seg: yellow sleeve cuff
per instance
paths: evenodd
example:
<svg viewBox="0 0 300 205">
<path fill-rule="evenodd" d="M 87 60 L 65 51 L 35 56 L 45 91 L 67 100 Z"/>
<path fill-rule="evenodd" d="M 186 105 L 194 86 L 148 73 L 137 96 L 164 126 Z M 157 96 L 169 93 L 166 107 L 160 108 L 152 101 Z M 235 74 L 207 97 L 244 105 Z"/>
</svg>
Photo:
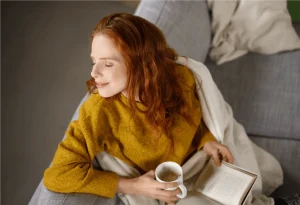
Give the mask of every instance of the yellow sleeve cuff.
<svg viewBox="0 0 300 205">
<path fill-rule="evenodd" d="M 196 148 L 199 150 L 203 148 L 206 143 L 206 142 L 215 141 L 216 141 L 216 139 L 211 133 L 208 129 L 207 129 L 205 133 L 202 134 L 200 142 L 198 147 Z"/>
<path fill-rule="evenodd" d="M 119 178 L 117 174 L 113 172 L 101 171 L 93 169 L 95 173 L 91 175 L 93 178 L 84 188 L 84 186 L 79 190 L 76 191 L 83 193 L 88 193 L 103 196 L 109 198 L 114 198 L 116 193 L 118 182 L 118 178 Z"/>
<path fill-rule="evenodd" d="M 100 171 L 93 168 L 91 168 L 84 170 L 80 170 L 85 167 L 80 168 L 80 165 L 72 169 L 67 166 L 63 167 L 57 166 L 53 166 L 45 170 L 44 175 L 44 183 L 45 187 L 52 191 L 56 192 L 67 193 L 85 193 L 97 195 L 109 198 L 114 198 L 117 189 L 118 181 L 118 175 L 113 172 Z"/>
</svg>

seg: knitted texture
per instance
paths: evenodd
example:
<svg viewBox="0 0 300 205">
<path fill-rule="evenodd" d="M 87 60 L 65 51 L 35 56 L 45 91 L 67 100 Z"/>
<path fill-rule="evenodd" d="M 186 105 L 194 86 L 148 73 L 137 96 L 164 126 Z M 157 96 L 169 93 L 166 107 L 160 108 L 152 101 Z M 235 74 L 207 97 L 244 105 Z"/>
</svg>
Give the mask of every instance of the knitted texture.
<svg viewBox="0 0 300 205">
<path fill-rule="evenodd" d="M 44 171 L 44 184 L 50 191 L 68 193 L 74 192 L 94 194 L 110 198 L 113 198 L 116 193 L 118 178 L 116 173 L 93 169 L 92 163 L 95 155 L 104 150 L 114 156 L 144 172 L 155 169 L 161 163 L 165 161 L 173 161 L 181 164 L 194 152 L 202 148 L 207 141 L 215 140 L 201 119 L 200 103 L 194 95 L 195 82 L 192 73 L 187 67 L 177 65 L 176 70 L 182 76 L 181 80 L 184 91 L 184 97 L 189 105 L 188 112 L 193 114 L 193 119 L 199 129 L 189 123 L 182 117 L 179 114 L 175 116 L 174 123 L 170 131 L 170 136 L 163 135 L 155 136 L 153 130 L 146 121 L 143 113 L 137 111 L 133 117 L 129 104 L 128 99 L 120 93 L 117 99 L 112 101 L 101 97 L 99 94 L 91 94 L 88 100 L 80 107 L 79 116 L 77 120 L 71 122 L 67 130 L 65 139 L 59 144 L 51 166 Z M 144 105 L 137 101 L 138 106 L 143 110 Z"/>
</svg>

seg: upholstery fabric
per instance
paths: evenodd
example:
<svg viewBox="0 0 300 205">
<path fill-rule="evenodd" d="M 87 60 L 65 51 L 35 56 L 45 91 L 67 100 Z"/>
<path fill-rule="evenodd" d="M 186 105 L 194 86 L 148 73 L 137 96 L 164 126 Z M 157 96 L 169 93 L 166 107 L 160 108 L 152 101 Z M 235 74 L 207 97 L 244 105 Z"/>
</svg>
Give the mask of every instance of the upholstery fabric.
<svg viewBox="0 0 300 205">
<path fill-rule="evenodd" d="M 264 137 L 258 136 L 250 136 L 250 139 L 255 143 L 272 154 L 275 158 L 281 162 L 281 165 L 284 172 L 284 184 L 280 187 L 274 192 L 274 196 L 281 196 L 281 197 L 293 195 L 295 191 L 300 190 L 300 177 L 299 173 L 300 161 L 300 141 L 283 139 L 278 139 L 274 138 L 272 139 Z"/>
<path fill-rule="evenodd" d="M 116 196 L 115 198 L 111 199 L 106 198 L 95 195 L 89 194 L 77 193 L 73 193 L 69 194 L 52 192 L 45 187 L 43 181 L 41 181 L 36 190 L 30 202 L 29 201 L 29 205 L 124 205 L 124 203 Z"/>
<path fill-rule="evenodd" d="M 162 0 L 154 1 L 141 1 L 135 13 L 135 15 L 143 17 L 151 22 L 161 29 L 165 36 L 169 45 L 177 51 L 182 56 L 186 56 L 201 62 L 205 60 L 209 50 L 211 38 L 211 28 L 208 7 L 206 1 L 178 1 Z"/>
<path fill-rule="evenodd" d="M 295 51 L 291 52 L 285 52 L 275 55 L 262 55 L 251 53 L 239 58 L 234 61 L 223 64 L 218 66 L 210 60 L 206 61 L 206 65 L 210 70 L 215 81 L 227 102 L 231 105 L 236 119 L 240 123 L 245 127 L 247 133 L 272 137 L 278 137 L 291 138 L 300 140 L 300 105 L 299 101 L 300 85 L 300 51 Z"/>
</svg>

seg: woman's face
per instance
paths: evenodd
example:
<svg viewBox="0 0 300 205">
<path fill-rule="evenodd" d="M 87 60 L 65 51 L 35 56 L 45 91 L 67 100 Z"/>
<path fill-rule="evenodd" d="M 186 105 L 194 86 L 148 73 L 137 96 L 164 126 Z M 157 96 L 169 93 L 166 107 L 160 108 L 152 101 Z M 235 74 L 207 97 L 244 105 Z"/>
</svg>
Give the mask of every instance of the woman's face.
<svg viewBox="0 0 300 205">
<path fill-rule="evenodd" d="M 121 92 L 125 92 L 127 80 L 127 72 L 124 60 L 121 54 L 117 49 L 113 41 L 106 36 L 101 34 L 95 36 L 92 42 L 91 51 L 91 57 L 94 65 L 92 69 L 91 76 L 94 78 L 97 85 L 98 92 L 101 96 L 105 98 L 113 96 Z"/>
</svg>

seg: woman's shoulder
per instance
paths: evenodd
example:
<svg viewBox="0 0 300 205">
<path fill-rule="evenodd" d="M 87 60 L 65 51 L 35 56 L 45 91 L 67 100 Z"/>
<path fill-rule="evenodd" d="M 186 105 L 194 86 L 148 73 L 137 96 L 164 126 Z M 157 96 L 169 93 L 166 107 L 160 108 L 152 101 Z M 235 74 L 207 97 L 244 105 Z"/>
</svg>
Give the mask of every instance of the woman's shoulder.
<svg viewBox="0 0 300 205">
<path fill-rule="evenodd" d="M 83 114 L 88 115 L 91 113 L 95 113 L 96 110 L 101 109 L 102 105 L 104 101 L 104 98 L 102 97 L 97 93 L 92 93 L 90 94 L 89 94 L 86 101 L 82 104 L 80 108 L 80 112 Z"/>
</svg>

